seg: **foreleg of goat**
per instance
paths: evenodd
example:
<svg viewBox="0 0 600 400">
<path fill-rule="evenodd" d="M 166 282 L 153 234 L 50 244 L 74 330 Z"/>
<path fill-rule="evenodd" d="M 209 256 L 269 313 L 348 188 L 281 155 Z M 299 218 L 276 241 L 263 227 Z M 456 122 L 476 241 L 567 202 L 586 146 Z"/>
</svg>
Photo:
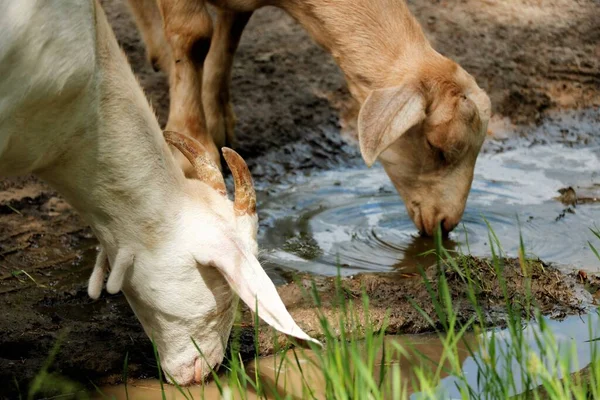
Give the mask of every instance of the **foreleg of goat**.
<svg viewBox="0 0 600 400">
<path fill-rule="evenodd" d="M 223 146 L 236 147 L 236 140 L 234 130 L 236 120 L 231 103 L 230 94 L 231 74 L 233 59 L 243 32 L 253 12 L 235 12 L 219 9 L 216 21 L 215 28 L 209 53 L 206 59 L 203 82 L 203 101 L 208 131 L 219 148 Z"/>
<path fill-rule="evenodd" d="M 219 152 L 212 138 L 207 130 L 205 116 L 202 101 L 202 83 L 204 63 L 210 48 L 213 29 L 212 20 L 208 12 L 205 2 L 200 0 L 159 0 L 159 6 L 163 19 L 165 36 L 171 50 L 171 66 L 169 70 L 170 98 L 170 105 L 169 116 L 166 130 L 179 132 L 194 138 L 204 145 L 217 165 L 221 166 Z M 174 152 L 187 176 L 194 177 L 194 170 L 189 162 L 178 152 Z"/>
<path fill-rule="evenodd" d="M 129 7 L 145 44 L 147 57 L 149 61 L 155 70 L 161 70 L 168 75 L 171 65 L 171 59 L 170 48 L 164 35 L 162 18 L 156 0 L 128 0 Z"/>
</svg>

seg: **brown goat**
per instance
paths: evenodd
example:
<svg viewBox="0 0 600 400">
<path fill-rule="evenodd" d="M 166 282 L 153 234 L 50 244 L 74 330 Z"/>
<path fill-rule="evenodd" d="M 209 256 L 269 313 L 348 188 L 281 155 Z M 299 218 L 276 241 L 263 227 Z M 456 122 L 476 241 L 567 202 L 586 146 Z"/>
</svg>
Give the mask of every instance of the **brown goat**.
<svg viewBox="0 0 600 400">
<path fill-rule="evenodd" d="M 357 125 L 362 156 L 369 166 L 379 159 L 406 204 L 410 216 L 422 232 L 431 234 L 439 223 L 446 232 L 452 230 L 460 222 L 472 181 L 475 162 L 485 136 L 491 108 L 489 98 L 470 75 L 457 64 L 433 50 L 417 21 L 402 0 L 210 0 L 218 11 L 214 29 L 205 0 L 128 0 L 146 44 L 151 63 L 169 74 L 171 102 L 167 129 L 183 132 L 197 139 L 208 148 L 215 161 L 219 162 L 218 148 L 226 144 L 235 145 L 235 118 L 230 101 L 230 80 L 232 61 L 242 33 L 254 10 L 269 5 L 284 9 L 307 29 L 315 40 L 330 52 L 344 73 L 352 96 L 361 106 Z M 185 173 L 191 174 L 189 163 L 179 155 Z"/>
</svg>

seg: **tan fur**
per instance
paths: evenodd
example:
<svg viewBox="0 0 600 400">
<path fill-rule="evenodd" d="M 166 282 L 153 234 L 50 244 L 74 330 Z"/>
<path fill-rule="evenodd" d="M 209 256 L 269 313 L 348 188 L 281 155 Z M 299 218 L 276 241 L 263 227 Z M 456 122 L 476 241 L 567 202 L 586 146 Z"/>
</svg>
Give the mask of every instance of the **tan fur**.
<svg viewBox="0 0 600 400">
<path fill-rule="evenodd" d="M 378 115 L 387 100 L 399 107 L 403 104 L 380 93 L 370 97 L 375 91 L 392 88 L 405 88 L 423 101 L 424 118 L 413 119 L 414 127 L 400 124 L 401 110 L 388 111 L 389 122 L 394 114 L 398 116 L 393 125 L 385 125 L 380 122 L 363 120 L 361 125 L 374 128 L 361 137 L 361 150 L 368 165 L 379 158 L 403 198 L 416 225 L 425 233 L 431 233 L 438 221 L 448 230 L 454 227 L 462 214 L 472 178 L 472 170 L 486 130 L 491 108 L 489 98 L 477 85 L 474 79 L 457 64 L 436 52 L 430 45 L 417 21 L 402 0 L 209 0 L 219 9 L 214 36 L 204 69 L 197 63 L 197 70 L 204 75 L 203 109 L 206 114 L 207 130 L 188 133 L 194 135 L 205 135 L 203 143 L 209 141 L 209 134 L 218 146 L 236 142 L 233 133 L 235 119 L 229 99 L 229 84 L 232 59 L 242 32 L 253 10 L 270 4 L 284 9 L 305 27 L 316 41 L 330 52 L 344 73 L 352 96 L 363 107 L 369 97 L 374 100 L 363 115 Z M 434 185 L 431 196 L 436 190 L 443 194 L 444 204 L 420 200 L 425 194 L 417 194 L 426 185 Z M 206 0 L 161 0 L 162 5 L 180 9 L 191 4 L 203 8 Z M 138 25 L 141 30 L 154 29 L 154 34 L 144 33 L 144 38 L 157 36 L 162 28 L 148 19 L 140 22 L 138 17 Z M 441 178 L 450 176 L 457 181 L 454 188 L 441 188 L 449 183 L 432 178 L 436 175 Z M 200 81 L 187 80 L 190 89 L 199 92 L 203 89 Z M 196 107 L 197 102 L 187 103 L 174 99 L 185 107 Z M 192 14 L 184 15 L 180 10 L 176 13 L 189 21 L 194 18 Z M 463 172 L 457 175 L 453 171 L 459 163 Z M 133 8 L 141 0 L 129 0 Z M 165 32 L 173 32 L 165 20 Z M 170 40 L 172 52 L 178 52 L 174 48 L 177 44 Z M 423 170 L 429 171 L 430 177 L 423 177 Z M 384 135 L 376 129 L 385 129 L 389 134 Z M 157 59 L 169 57 L 164 51 Z M 403 157 L 413 161 L 396 162 Z M 406 92 L 396 91 L 397 95 L 406 96 Z M 407 104 L 417 104 L 406 97 Z M 154 52 L 151 42 L 149 52 Z M 420 162 L 415 155 L 425 159 Z"/>
<path fill-rule="evenodd" d="M 169 69 L 170 105 L 169 117 L 166 130 L 180 132 L 198 140 L 202 145 L 208 149 L 209 154 L 220 168 L 220 159 L 218 150 L 207 132 L 204 110 L 202 104 L 202 81 L 204 61 L 209 50 L 212 33 L 212 21 L 204 2 L 183 0 L 159 0 L 158 4 L 162 18 L 166 40 L 170 48 L 170 65 Z M 187 176 L 193 176 L 194 172 L 188 161 L 178 151 L 175 155 Z M 166 47 L 159 59 L 167 59 L 167 51 Z M 131 8 L 135 8 L 136 4 L 130 2 Z M 146 13 L 154 15 L 155 11 Z"/>
<path fill-rule="evenodd" d="M 162 17 L 156 3 L 156 0 L 129 0 L 130 9 L 140 30 L 146 45 L 148 59 L 155 70 L 161 70 L 168 74 L 171 66 L 171 59 L 170 50 L 162 29 L 154 29 L 157 27 L 162 27 Z"/>
<path fill-rule="evenodd" d="M 217 15 L 210 51 L 205 62 L 202 97 L 208 132 L 215 142 L 218 148 L 228 145 L 235 148 L 237 142 L 235 138 L 234 130 L 236 121 L 230 98 L 230 89 L 231 73 L 233 58 L 243 31 L 253 12 L 235 12 L 219 9 Z"/>
</svg>

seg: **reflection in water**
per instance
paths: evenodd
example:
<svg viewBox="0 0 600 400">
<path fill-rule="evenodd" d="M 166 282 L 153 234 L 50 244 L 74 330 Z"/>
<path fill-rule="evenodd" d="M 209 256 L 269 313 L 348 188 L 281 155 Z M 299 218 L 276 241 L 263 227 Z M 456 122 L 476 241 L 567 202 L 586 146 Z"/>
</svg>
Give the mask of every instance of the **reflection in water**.
<svg viewBox="0 0 600 400">
<path fill-rule="evenodd" d="M 431 265 L 436 258 L 420 256 L 433 248 L 433 240 L 419 236 L 403 205 L 381 167 L 330 172 L 306 178 L 292 185 L 278 187 L 263 195 L 259 207 L 263 226 L 259 240 L 267 261 L 274 265 L 318 274 L 335 275 L 339 265 L 342 276 L 364 271 L 385 271 Z M 462 223 L 450 236 L 445 245 L 449 250 L 459 250 L 481 256 L 490 255 L 488 223 L 493 228 L 506 254 L 517 255 L 520 228 L 528 253 L 548 261 L 576 265 L 580 269 L 598 270 L 598 263 L 586 243 L 593 237 L 589 229 L 600 216 L 600 203 L 579 205 L 571 212 L 564 212 L 566 206 L 553 199 L 562 187 L 589 188 L 600 183 L 600 161 L 597 150 L 586 148 L 575 149 L 554 145 L 515 149 L 501 154 L 482 154 L 478 161 L 472 189 Z"/>
<path fill-rule="evenodd" d="M 433 239 L 419 236 L 412 238 L 411 242 L 403 249 L 403 257 L 391 266 L 395 270 L 406 272 L 419 272 L 419 267 L 425 267 L 436 264 L 437 256 L 432 250 L 434 247 L 434 243 Z M 447 238 L 443 240 L 443 247 L 451 252 L 458 250 L 460 244 L 451 238 Z"/>
<path fill-rule="evenodd" d="M 387 337 L 385 343 L 387 355 L 393 353 L 394 343 L 399 344 L 406 350 L 406 356 L 400 356 L 397 352 L 387 365 L 387 372 L 396 365 L 412 399 L 419 399 L 418 387 L 411 386 L 415 381 L 415 372 L 418 367 L 431 368 L 434 372 L 439 368 L 441 380 L 436 390 L 440 399 L 460 398 L 460 388 L 468 385 L 475 394 L 482 393 L 487 382 L 480 372 L 480 365 L 494 365 L 495 371 L 504 380 L 511 375 L 514 379 L 513 394 L 521 393 L 525 390 L 521 377 L 522 371 L 527 369 L 534 355 L 550 369 L 556 354 L 572 359 L 569 372 L 574 372 L 590 363 L 593 352 L 598 351 L 597 342 L 588 340 L 600 335 L 600 319 L 596 311 L 584 317 L 574 316 L 562 321 L 545 320 L 549 329 L 541 335 L 539 325 L 532 323 L 522 331 L 525 358 L 521 364 L 508 349 L 515 348 L 508 330 L 500 330 L 480 336 L 468 334 L 458 343 L 456 352 L 461 370 L 459 374 L 448 374 L 449 364 L 444 356 L 444 346 L 438 337 L 433 335 L 408 335 Z M 289 395 L 293 399 L 313 398 L 306 393 L 307 385 L 316 399 L 325 398 L 325 383 L 323 372 L 319 367 L 319 355 L 308 350 L 298 349 L 275 356 L 261 358 L 257 364 L 252 363 L 246 367 L 249 376 L 259 376 L 260 384 L 281 396 Z M 128 399 L 161 399 L 162 395 L 159 381 L 154 380 L 141 380 L 128 384 Z M 202 398 L 209 399 L 221 398 L 216 383 L 212 382 L 205 385 L 188 388 L 194 399 Z M 110 386 L 102 388 L 103 394 L 118 399 L 126 399 L 124 386 Z M 166 399 L 185 399 L 174 386 L 165 385 Z M 491 340 L 495 341 L 496 356 L 493 362 L 489 354 L 480 347 L 488 348 Z M 250 387 L 243 398 L 253 399 L 258 398 Z M 380 375 L 380 365 L 376 365 L 373 372 L 377 379 Z M 383 381 L 391 384 L 393 375 L 388 373 Z M 537 345 L 540 337 L 546 337 L 545 345 Z M 363 360 L 366 349 L 362 346 L 359 351 Z M 233 389 L 234 398 L 240 398 L 237 389 Z M 561 378 L 560 373 L 551 373 L 554 377 Z M 381 360 L 380 351 L 374 359 Z M 554 339 L 547 339 L 551 334 Z"/>
<path fill-rule="evenodd" d="M 508 377 L 513 376 L 513 383 L 512 396 L 521 393 L 526 389 L 524 384 L 526 372 L 532 369 L 533 360 L 540 360 L 552 377 L 559 379 L 564 375 L 557 366 L 557 359 L 568 360 L 563 365 L 569 366 L 566 372 L 570 374 L 589 365 L 592 360 L 592 355 L 597 361 L 598 341 L 594 340 L 600 337 L 600 320 L 598 311 L 593 311 L 587 316 L 572 316 L 563 321 L 552 320 L 543 318 L 549 328 L 542 331 L 539 324 L 532 323 L 521 332 L 526 351 L 523 361 L 519 362 L 510 351 L 512 341 L 510 333 L 506 330 L 500 330 L 494 333 L 493 338 L 491 333 L 486 334 L 483 340 L 484 348 L 489 349 L 491 341 L 494 341 L 496 353 L 495 370 L 501 379 L 506 381 Z M 486 383 L 485 381 L 478 381 L 478 365 L 486 364 L 493 365 L 488 352 L 479 350 L 473 357 L 468 357 L 462 365 L 465 381 L 460 381 L 456 376 L 449 376 L 442 380 L 440 387 L 441 398 L 459 398 L 459 388 L 467 384 L 477 393 L 481 393 Z M 419 398 L 416 394 L 412 398 Z M 537 384 L 542 384 L 538 379 Z"/>
<path fill-rule="evenodd" d="M 319 355 L 309 350 L 297 349 L 274 356 L 261 358 L 258 362 L 252 362 L 246 368 L 249 376 L 259 376 L 260 385 L 266 389 L 267 393 L 278 393 L 280 398 L 287 396 L 293 399 L 313 398 L 306 391 L 307 385 L 317 399 L 324 399 L 326 385 L 323 373 L 319 366 Z M 444 346 L 436 335 L 405 335 L 386 337 L 384 344 L 387 354 L 396 354 L 388 361 L 400 368 L 404 386 L 408 385 L 408 393 L 413 391 L 409 384 L 415 379 L 414 372 L 416 366 L 431 367 L 436 368 L 442 361 Z M 128 385 L 129 399 L 162 399 L 160 384 L 157 380 L 141 380 Z M 193 398 L 220 399 L 219 391 L 214 381 L 202 386 L 190 388 Z M 458 344 L 457 351 L 460 362 L 464 362 L 469 354 L 468 347 L 475 345 L 475 337 L 466 335 L 464 342 Z M 117 399 L 126 399 L 124 386 L 109 386 L 101 389 L 104 395 L 113 396 Z M 174 386 L 166 385 L 167 399 L 185 399 Z M 258 398 L 255 391 L 249 387 L 244 398 L 253 399 Z M 401 345 L 407 353 L 402 356 L 394 350 L 396 345 Z M 381 364 L 376 364 L 373 372 L 375 377 L 380 377 Z M 365 358 L 366 350 L 362 343 L 359 349 L 362 359 Z M 374 358 L 379 361 L 382 357 L 381 349 Z M 448 373 L 442 372 L 441 378 L 447 377 Z M 444 368 L 451 367 L 445 360 Z M 391 384 L 391 375 L 386 377 Z M 233 398 L 243 398 L 234 394 Z"/>
</svg>

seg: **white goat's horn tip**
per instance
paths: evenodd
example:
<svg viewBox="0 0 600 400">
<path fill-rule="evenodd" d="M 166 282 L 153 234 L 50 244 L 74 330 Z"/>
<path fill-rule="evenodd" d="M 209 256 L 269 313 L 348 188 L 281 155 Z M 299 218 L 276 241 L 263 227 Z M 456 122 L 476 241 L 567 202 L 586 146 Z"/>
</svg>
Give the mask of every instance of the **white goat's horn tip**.
<svg viewBox="0 0 600 400">
<path fill-rule="evenodd" d="M 256 212 L 256 196 L 251 175 L 247 165 L 242 157 L 235 151 L 227 147 L 222 147 L 223 156 L 231 171 L 234 179 L 235 189 L 234 207 L 237 215 L 254 215 Z"/>
</svg>

